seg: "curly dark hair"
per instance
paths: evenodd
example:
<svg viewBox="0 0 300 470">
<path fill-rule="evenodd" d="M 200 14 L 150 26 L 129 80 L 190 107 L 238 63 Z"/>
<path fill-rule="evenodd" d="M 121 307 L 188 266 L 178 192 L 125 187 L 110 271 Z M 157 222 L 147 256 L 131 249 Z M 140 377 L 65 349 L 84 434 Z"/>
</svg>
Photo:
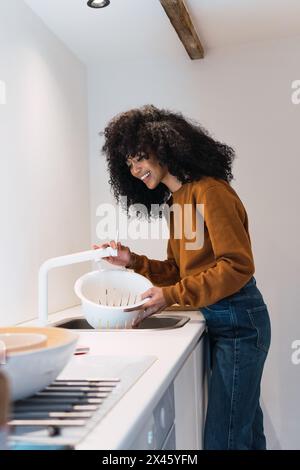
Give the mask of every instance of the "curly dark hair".
<svg viewBox="0 0 300 470">
<path fill-rule="evenodd" d="M 232 164 L 234 157 L 234 152 L 232 148 L 213 139 L 198 123 L 184 117 L 181 113 L 157 108 L 152 105 L 147 105 L 140 108 L 133 109 L 115 116 L 100 135 L 104 135 L 105 141 L 102 150 L 106 156 L 110 177 L 109 181 L 116 201 L 120 202 L 120 196 L 127 196 L 127 204 L 124 208 L 128 211 L 131 204 L 144 204 L 150 217 L 151 204 L 164 204 L 171 194 L 168 189 L 162 182 L 153 190 L 148 189 L 144 183 L 132 175 L 126 163 L 128 156 L 137 156 L 144 153 L 145 158 L 149 158 L 149 151 L 154 154 L 161 165 L 167 165 L 168 171 L 183 183 L 199 180 L 204 176 L 210 176 L 231 182 L 232 178 Z"/>
</svg>

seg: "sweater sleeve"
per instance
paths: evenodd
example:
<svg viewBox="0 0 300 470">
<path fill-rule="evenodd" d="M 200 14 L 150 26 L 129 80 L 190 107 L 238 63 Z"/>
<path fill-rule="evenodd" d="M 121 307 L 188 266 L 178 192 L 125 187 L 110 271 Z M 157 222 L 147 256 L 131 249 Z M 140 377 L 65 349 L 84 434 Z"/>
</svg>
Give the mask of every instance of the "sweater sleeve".
<svg viewBox="0 0 300 470">
<path fill-rule="evenodd" d="M 136 272 L 146 277 L 156 286 L 160 287 L 175 284 L 180 278 L 179 270 L 173 255 L 169 240 L 167 248 L 167 260 L 162 261 L 150 259 L 144 255 L 139 255 L 132 252 L 132 261 L 128 268 L 132 269 Z"/>
<path fill-rule="evenodd" d="M 199 308 L 210 305 L 240 290 L 254 274 L 254 265 L 250 240 L 247 229 L 247 214 L 240 200 L 226 189 L 218 186 L 213 186 L 206 190 L 201 201 L 204 205 L 204 219 L 214 254 L 215 265 L 199 273 L 187 276 L 173 286 L 163 287 L 163 293 L 168 305 L 176 303 L 180 305 L 188 305 Z"/>
</svg>

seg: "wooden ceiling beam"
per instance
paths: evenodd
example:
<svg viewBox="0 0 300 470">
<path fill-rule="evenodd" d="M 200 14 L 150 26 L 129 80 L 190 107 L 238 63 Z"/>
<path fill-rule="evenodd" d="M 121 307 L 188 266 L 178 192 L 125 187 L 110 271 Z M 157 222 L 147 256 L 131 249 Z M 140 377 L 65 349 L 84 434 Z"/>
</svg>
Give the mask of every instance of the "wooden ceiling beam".
<svg viewBox="0 0 300 470">
<path fill-rule="evenodd" d="M 185 4 L 183 0 L 159 0 L 166 13 L 171 23 L 176 31 L 188 54 L 191 59 L 200 59 L 204 57 L 204 50 L 200 40 L 194 27 L 189 13 Z"/>
</svg>

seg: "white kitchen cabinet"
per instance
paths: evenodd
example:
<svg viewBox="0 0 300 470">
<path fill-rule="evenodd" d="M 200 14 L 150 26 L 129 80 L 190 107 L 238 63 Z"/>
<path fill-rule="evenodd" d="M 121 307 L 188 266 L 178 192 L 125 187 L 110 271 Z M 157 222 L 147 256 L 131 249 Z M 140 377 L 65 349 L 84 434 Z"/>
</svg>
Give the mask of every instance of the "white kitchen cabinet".
<svg viewBox="0 0 300 470">
<path fill-rule="evenodd" d="M 206 337 L 204 334 L 200 339 L 171 384 L 165 392 L 157 405 L 149 417 L 145 422 L 131 446 L 129 450 L 152 450 L 156 449 L 175 450 L 195 450 L 202 449 L 204 416 L 207 402 L 206 369 L 205 365 L 206 357 Z"/>
<path fill-rule="evenodd" d="M 130 448 L 130 450 L 155 450 L 162 449 L 175 450 L 175 412 L 174 389 L 174 384 L 172 383 L 165 392 L 157 405 L 143 426 Z"/>
<path fill-rule="evenodd" d="M 203 448 L 203 433 L 206 405 L 207 407 L 207 388 L 206 367 L 207 339 L 205 335 L 201 337 L 193 351 L 187 359 L 183 367 L 181 368 L 174 381 L 176 433 L 176 449 L 181 450 L 199 450 Z"/>
<path fill-rule="evenodd" d="M 155 426 L 154 417 L 152 413 L 151 415 L 138 434 L 138 435 L 128 450 L 154 450 L 156 447 L 154 437 L 155 437 L 154 432 Z"/>
</svg>

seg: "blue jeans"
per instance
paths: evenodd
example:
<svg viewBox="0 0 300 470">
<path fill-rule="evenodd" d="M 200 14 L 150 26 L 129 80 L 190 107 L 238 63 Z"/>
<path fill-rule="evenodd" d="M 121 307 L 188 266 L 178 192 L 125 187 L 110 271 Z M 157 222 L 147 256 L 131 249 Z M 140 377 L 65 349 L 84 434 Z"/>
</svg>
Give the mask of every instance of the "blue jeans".
<svg viewBox="0 0 300 470">
<path fill-rule="evenodd" d="M 248 283 L 238 292 L 212 305 L 200 309 L 206 320 L 210 349 L 210 369 L 208 391 L 208 406 L 204 434 L 204 449 L 217 449 L 221 450 L 232 449 L 266 449 L 266 442 L 263 426 L 263 414 L 259 403 L 261 378 L 265 361 L 270 345 L 271 332 L 269 316 L 267 307 L 253 277 Z"/>
</svg>

